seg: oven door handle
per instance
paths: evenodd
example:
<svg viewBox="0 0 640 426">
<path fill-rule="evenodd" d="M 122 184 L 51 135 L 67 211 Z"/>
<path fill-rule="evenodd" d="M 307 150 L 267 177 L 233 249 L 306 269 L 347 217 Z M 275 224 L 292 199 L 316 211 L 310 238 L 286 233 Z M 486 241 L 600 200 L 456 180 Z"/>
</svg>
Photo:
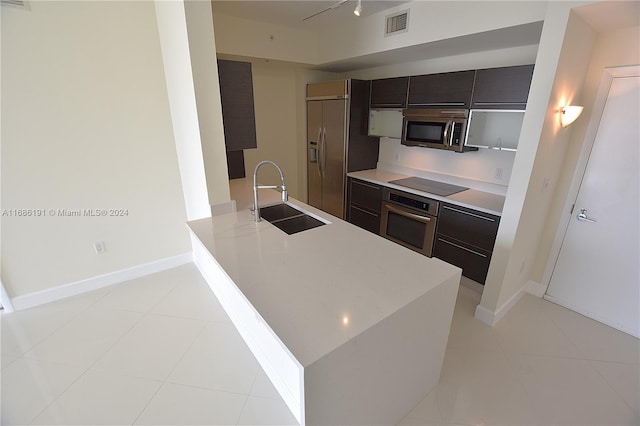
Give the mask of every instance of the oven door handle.
<svg viewBox="0 0 640 426">
<path fill-rule="evenodd" d="M 431 218 L 412 213 L 399 209 L 391 205 L 387 204 L 385 204 L 385 206 L 388 210 L 405 217 L 419 221 L 423 223 L 427 223 L 431 221 Z"/>
</svg>

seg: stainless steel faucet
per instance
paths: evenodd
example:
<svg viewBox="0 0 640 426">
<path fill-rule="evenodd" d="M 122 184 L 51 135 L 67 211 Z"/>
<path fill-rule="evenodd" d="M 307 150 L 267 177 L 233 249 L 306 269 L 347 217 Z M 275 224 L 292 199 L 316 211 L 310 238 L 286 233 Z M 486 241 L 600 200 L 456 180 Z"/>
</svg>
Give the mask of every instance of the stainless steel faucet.
<svg viewBox="0 0 640 426">
<path fill-rule="evenodd" d="M 284 176 L 282 171 L 280 167 L 275 163 L 269 160 L 265 160 L 258 163 L 254 169 L 253 178 L 253 188 L 254 204 L 253 209 L 256 223 L 257 222 L 261 221 L 259 204 L 258 201 L 258 189 L 281 189 L 282 193 L 282 203 L 286 202 L 288 199 L 288 194 L 286 189 Z M 282 183 L 281 185 L 257 185 L 257 176 L 259 168 L 265 164 L 270 164 L 274 166 L 279 172 Z"/>
</svg>

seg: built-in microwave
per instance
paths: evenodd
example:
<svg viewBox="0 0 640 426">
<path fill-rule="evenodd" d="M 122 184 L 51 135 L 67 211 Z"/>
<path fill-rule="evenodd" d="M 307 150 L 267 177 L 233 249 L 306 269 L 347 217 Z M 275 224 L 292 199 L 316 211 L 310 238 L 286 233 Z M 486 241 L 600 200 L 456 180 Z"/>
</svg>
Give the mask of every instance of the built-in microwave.
<svg viewBox="0 0 640 426">
<path fill-rule="evenodd" d="M 468 114 L 466 109 L 403 109 L 403 123 L 401 143 L 408 146 L 416 146 L 448 150 L 459 152 L 466 151 L 464 145 Z"/>
</svg>

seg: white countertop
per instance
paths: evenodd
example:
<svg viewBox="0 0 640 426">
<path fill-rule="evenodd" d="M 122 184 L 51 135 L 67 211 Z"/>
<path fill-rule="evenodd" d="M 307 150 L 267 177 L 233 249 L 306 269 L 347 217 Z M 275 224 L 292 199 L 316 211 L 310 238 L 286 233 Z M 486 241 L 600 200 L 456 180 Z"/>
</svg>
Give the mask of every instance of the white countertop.
<svg viewBox="0 0 640 426">
<path fill-rule="evenodd" d="M 404 174 L 377 168 L 379 169 L 374 169 L 348 173 L 348 176 L 380 185 L 410 193 L 473 209 L 494 215 L 501 216 L 502 211 L 504 204 L 505 197 L 501 195 L 474 189 L 468 189 L 446 197 L 433 194 L 390 183 L 390 181 L 409 177 L 417 175 Z M 443 180 L 443 182 L 466 186 L 464 181 L 449 181 Z M 430 179 L 437 180 L 437 178 L 429 177 Z"/>
<path fill-rule="evenodd" d="M 290 199 L 290 204 L 332 223 L 289 236 L 265 220 L 257 223 L 246 207 L 234 213 L 188 222 L 190 228 L 253 306 L 303 367 L 309 365 L 455 275 L 460 273 L 460 269 L 435 258 L 429 258 L 359 228 L 303 203 Z M 261 191 L 262 199 L 272 198 L 267 191 Z"/>
</svg>

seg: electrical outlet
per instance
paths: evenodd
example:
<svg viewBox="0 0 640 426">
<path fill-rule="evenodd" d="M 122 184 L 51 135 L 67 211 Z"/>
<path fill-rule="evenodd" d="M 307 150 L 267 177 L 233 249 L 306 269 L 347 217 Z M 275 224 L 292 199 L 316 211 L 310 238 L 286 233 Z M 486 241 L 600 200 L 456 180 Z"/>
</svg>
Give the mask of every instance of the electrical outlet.
<svg viewBox="0 0 640 426">
<path fill-rule="evenodd" d="M 498 168 L 495 169 L 495 176 L 494 174 L 495 179 L 500 180 L 502 180 L 503 176 L 503 168 L 498 167 Z"/>
<path fill-rule="evenodd" d="M 102 254 L 106 251 L 106 247 L 104 242 L 102 241 L 98 241 L 100 242 L 95 242 L 93 245 L 95 253 L 98 254 Z"/>
</svg>

